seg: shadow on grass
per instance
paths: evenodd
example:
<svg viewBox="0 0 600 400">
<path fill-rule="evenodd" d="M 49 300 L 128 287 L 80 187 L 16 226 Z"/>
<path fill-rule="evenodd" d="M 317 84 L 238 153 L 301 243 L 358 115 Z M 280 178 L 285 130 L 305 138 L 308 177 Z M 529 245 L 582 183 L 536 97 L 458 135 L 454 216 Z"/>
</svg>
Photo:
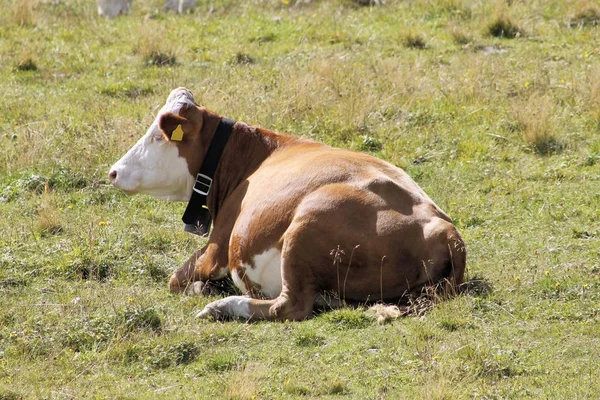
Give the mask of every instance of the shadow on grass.
<svg viewBox="0 0 600 400">
<path fill-rule="evenodd" d="M 402 317 L 415 316 L 422 316 L 440 302 L 461 295 L 481 297 L 486 297 L 494 290 L 491 284 L 486 278 L 475 276 L 463 282 L 458 288 L 452 288 L 444 282 L 424 288 L 420 294 L 404 296 L 394 301 L 361 301 L 340 300 L 335 293 L 327 292 L 321 293 L 315 303 L 312 317 L 323 316 L 326 321 L 355 328 L 363 328 L 371 325 L 374 318 L 380 324 Z M 210 295 L 226 296 L 239 294 L 230 278 L 210 283 Z"/>
<path fill-rule="evenodd" d="M 460 285 L 458 289 L 459 294 L 469 295 L 470 296 L 487 297 L 493 291 L 493 287 L 490 282 L 486 279 L 477 275 L 472 278 L 467 280 Z"/>
</svg>

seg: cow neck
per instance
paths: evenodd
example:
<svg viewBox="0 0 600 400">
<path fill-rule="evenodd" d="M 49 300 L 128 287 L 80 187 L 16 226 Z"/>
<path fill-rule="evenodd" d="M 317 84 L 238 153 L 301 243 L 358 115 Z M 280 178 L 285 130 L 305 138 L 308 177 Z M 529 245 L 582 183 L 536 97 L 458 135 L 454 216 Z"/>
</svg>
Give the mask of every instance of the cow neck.
<svg viewBox="0 0 600 400">
<path fill-rule="evenodd" d="M 203 148 L 208 148 L 203 158 L 202 165 L 199 169 L 192 196 L 183 217 L 186 231 L 203 236 L 208 234 L 212 220 L 217 218 L 218 212 L 224 202 L 231 193 L 254 172 L 267 157 L 283 143 L 296 139 L 292 136 L 277 134 L 266 129 L 250 127 L 244 123 L 237 123 L 233 120 L 219 117 L 205 109 L 205 118 L 210 122 L 209 126 L 215 127 L 214 133 L 202 128 L 201 135 L 206 138 Z M 219 122 L 215 123 L 215 117 L 220 118 Z"/>
<path fill-rule="evenodd" d="M 251 176 L 263 162 L 270 155 L 285 142 L 294 138 L 290 136 L 277 134 L 268 130 L 249 126 L 242 122 L 238 122 L 235 127 L 234 132 L 231 136 L 215 175 L 214 188 L 208 199 L 208 207 L 215 220 L 223 204 L 230 195 Z"/>
<path fill-rule="evenodd" d="M 203 236 L 207 234 L 210 228 L 211 220 L 211 213 L 207 207 L 208 197 L 212 189 L 215 173 L 218 167 L 222 154 L 226 147 L 236 121 L 226 118 L 221 118 L 212 137 L 208 146 L 202 146 L 207 149 L 202 158 L 202 163 L 196 176 L 196 181 L 187 207 L 182 218 L 186 231 Z M 212 215 L 216 215 L 215 211 Z"/>
</svg>

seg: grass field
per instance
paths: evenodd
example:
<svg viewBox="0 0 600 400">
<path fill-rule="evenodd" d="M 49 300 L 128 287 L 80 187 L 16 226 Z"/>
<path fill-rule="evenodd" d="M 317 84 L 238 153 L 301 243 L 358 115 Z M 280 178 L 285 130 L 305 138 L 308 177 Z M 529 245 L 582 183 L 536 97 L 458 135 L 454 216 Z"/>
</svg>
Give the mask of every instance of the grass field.
<svg viewBox="0 0 600 400">
<path fill-rule="evenodd" d="M 265 399 L 302 398 L 398 399 L 600 398 L 600 41 L 600 10 L 594 1 L 528 0 L 386 0 L 382 6 L 360 6 L 358 0 L 268 1 L 200 0 L 194 14 L 178 15 L 161 13 L 162 1 L 134 1 L 132 14 L 111 20 L 98 18 L 94 1 L 0 0 L 0 323 L 0 399 L 183 398 Z M 354 150 L 368 152 L 404 168 L 455 221 L 467 242 L 469 278 L 478 277 L 489 290 L 475 290 L 439 304 L 427 313 L 380 325 L 365 310 L 348 308 L 326 312 L 300 323 L 261 323 L 196 321 L 193 314 L 214 298 L 169 295 L 167 277 L 204 241 L 183 232 L 180 218 L 186 204 L 160 202 L 144 196 L 128 197 L 108 185 L 107 170 L 144 132 L 173 87 L 190 87 L 197 101 L 222 115 Z"/>
</svg>

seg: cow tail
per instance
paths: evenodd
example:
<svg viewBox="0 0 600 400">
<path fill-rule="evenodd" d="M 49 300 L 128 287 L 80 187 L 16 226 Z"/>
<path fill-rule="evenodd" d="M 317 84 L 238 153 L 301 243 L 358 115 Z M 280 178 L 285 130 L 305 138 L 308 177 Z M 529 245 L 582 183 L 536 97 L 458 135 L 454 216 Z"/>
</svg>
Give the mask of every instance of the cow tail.
<svg viewBox="0 0 600 400">
<path fill-rule="evenodd" d="M 460 284 L 463 283 L 466 266 L 466 258 L 467 254 L 465 245 L 463 240 L 459 233 L 454 228 L 453 232 L 449 236 L 447 242 L 449 257 L 446 270 L 447 274 L 446 279 L 449 284 L 455 292 L 456 292 Z"/>
</svg>

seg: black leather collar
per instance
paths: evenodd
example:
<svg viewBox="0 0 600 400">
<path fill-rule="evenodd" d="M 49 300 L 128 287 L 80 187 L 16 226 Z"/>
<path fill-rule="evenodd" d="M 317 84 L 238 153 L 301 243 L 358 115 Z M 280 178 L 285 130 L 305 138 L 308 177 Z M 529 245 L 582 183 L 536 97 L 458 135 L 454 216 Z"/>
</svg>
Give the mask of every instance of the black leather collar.
<svg viewBox="0 0 600 400">
<path fill-rule="evenodd" d="M 233 127 L 237 121 L 226 118 L 222 118 L 218 126 L 212 139 L 196 180 L 190 200 L 182 218 L 185 225 L 185 231 L 202 236 L 206 236 L 210 229 L 212 218 L 207 207 L 207 197 L 210 192 L 215 174 L 219 161 L 231 134 Z"/>
</svg>

